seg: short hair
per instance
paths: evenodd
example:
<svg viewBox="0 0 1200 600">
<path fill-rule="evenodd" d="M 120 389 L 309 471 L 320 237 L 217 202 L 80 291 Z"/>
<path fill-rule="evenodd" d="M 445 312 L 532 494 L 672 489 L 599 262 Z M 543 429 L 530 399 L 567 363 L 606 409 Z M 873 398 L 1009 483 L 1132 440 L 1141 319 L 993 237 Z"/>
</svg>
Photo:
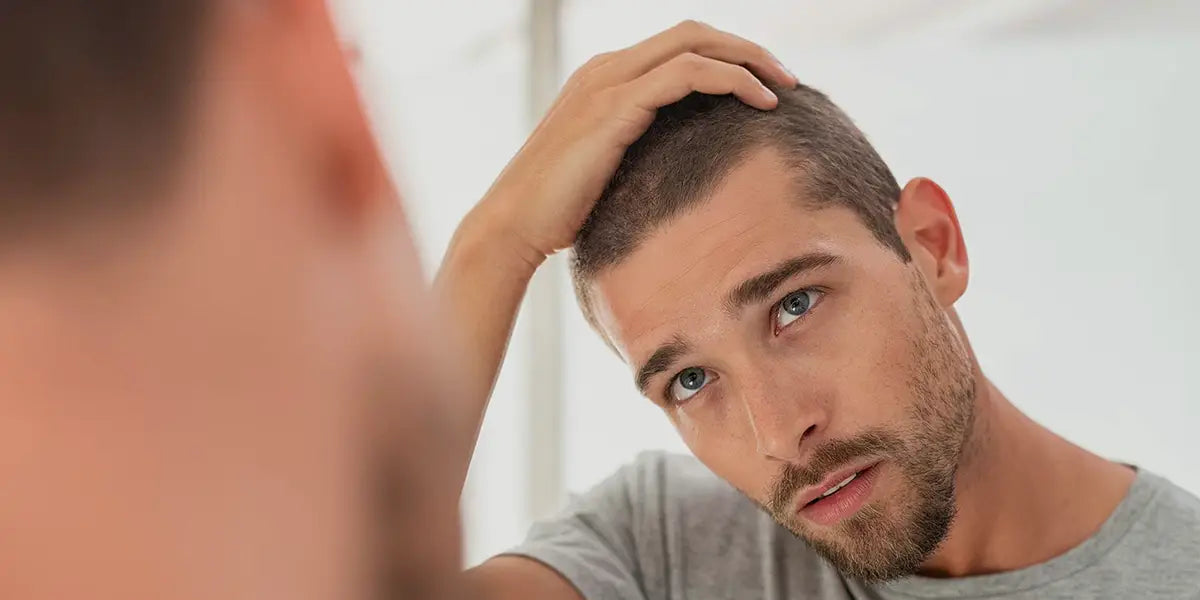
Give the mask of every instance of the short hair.
<svg viewBox="0 0 1200 600">
<path fill-rule="evenodd" d="M 684 211 L 706 200 L 728 173 L 748 157 L 752 151 L 767 147 L 777 149 L 795 172 L 800 191 L 807 203 L 815 207 L 843 206 L 853 211 L 876 239 L 907 263 L 911 258 L 894 226 L 893 213 L 901 191 L 889 168 L 853 122 L 821 92 L 803 85 L 793 89 L 774 88 L 780 104 L 771 111 L 756 110 L 731 97 L 693 93 L 679 102 L 660 109 L 646 133 L 628 149 L 615 174 L 586 219 L 574 243 L 571 270 L 577 297 L 588 322 L 599 331 L 588 288 L 595 277 L 628 257 L 646 237 Z"/>
<path fill-rule="evenodd" d="M 202 30 L 211 3 L 204 0 L 4 0 L 0 6 L 0 222 L 6 235 L 35 221 L 56 220 L 83 208 L 107 213 L 121 206 L 96 206 L 102 197 L 128 205 L 138 200 L 132 192 L 164 176 L 181 145 L 190 84 L 194 81 Z"/>
</svg>

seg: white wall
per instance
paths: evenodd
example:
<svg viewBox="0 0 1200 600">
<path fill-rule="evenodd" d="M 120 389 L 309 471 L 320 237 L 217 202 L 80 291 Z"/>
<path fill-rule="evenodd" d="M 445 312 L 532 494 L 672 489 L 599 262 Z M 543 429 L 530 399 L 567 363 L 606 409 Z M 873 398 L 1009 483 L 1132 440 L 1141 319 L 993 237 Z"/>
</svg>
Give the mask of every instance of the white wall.
<svg viewBox="0 0 1200 600">
<path fill-rule="evenodd" d="M 566 73 L 595 53 L 626 45 L 685 18 L 703 19 L 766 44 L 808 83 L 828 92 L 865 130 L 901 180 L 923 174 L 941 182 L 957 203 L 972 259 L 972 283 L 960 310 L 985 370 L 1022 409 L 1072 439 L 1100 453 L 1145 465 L 1200 493 L 1200 456 L 1189 434 L 1200 426 L 1200 404 L 1189 376 L 1200 361 L 1200 319 L 1190 305 L 1200 293 L 1200 242 L 1187 233 L 1200 223 L 1200 205 L 1191 163 L 1200 134 L 1200 2 L 1180 1 L 1019 0 L 845 0 L 838 2 L 767 0 L 568 0 L 563 35 Z M 525 2 L 518 0 L 415 2 L 340 0 L 345 30 L 363 49 L 361 80 L 385 151 L 401 184 L 428 268 L 436 266 L 454 226 L 524 139 L 525 130 Z M 686 451 L 664 417 L 634 391 L 628 372 L 569 307 L 565 324 L 565 483 L 570 490 L 583 490 L 644 448 L 658 447 Z M 530 357 L 522 324 L 489 412 L 464 499 L 469 564 L 520 540 L 526 527 L 525 394 Z"/>
</svg>

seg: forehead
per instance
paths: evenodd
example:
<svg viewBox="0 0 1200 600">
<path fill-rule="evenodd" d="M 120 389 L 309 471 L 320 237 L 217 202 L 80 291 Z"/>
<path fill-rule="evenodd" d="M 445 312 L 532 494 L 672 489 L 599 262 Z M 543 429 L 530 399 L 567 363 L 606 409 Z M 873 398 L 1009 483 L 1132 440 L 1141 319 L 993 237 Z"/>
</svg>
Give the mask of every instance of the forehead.
<svg viewBox="0 0 1200 600">
<path fill-rule="evenodd" d="M 708 200 L 670 221 L 646 238 L 631 255 L 596 278 L 592 290 L 598 321 L 628 362 L 680 333 L 703 336 L 705 327 L 719 328 L 726 294 L 741 282 L 776 267 L 781 261 L 815 251 L 850 258 L 864 246 L 879 246 L 851 210 L 838 207 L 814 209 L 805 200 L 796 169 L 787 165 L 775 150 L 767 148 L 753 153 L 724 179 Z"/>
</svg>

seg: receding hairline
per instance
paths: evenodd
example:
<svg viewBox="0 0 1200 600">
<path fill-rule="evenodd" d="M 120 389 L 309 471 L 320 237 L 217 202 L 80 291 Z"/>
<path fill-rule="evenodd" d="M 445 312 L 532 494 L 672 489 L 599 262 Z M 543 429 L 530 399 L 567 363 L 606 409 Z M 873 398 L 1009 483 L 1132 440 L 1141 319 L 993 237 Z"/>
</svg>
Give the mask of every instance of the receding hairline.
<svg viewBox="0 0 1200 600">
<path fill-rule="evenodd" d="M 680 204 L 680 209 L 644 228 L 632 243 L 618 256 L 609 261 L 590 264 L 585 270 L 575 270 L 577 274 L 589 279 L 594 279 L 621 265 L 639 250 L 648 240 L 664 230 L 669 228 L 684 216 L 694 213 L 705 207 L 724 187 L 737 172 L 759 157 L 765 155 L 774 155 L 774 159 L 784 171 L 797 171 L 790 179 L 797 207 L 812 210 L 826 208 L 828 204 L 812 196 L 804 168 L 789 162 L 779 143 L 768 139 L 752 141 L 734 152 L 734 159 L 711 176 L 700 188 L 696 194 Z"/>
<path fill-rule="evenodd" d="M 574 272 L 576 295 L 586 320 L 616 354 L 623 355 L 597 317 L 598 313 L 594 289 L 600 278 L 634 258 L 650 239 L 672 226 L 687 215 L 697 212 L 709 204 L 737 172 L 759 157 L 773 155 L 778 166 L 790 175 L 787 179 L 790 190 L 789 204 L 793 208 L 806 211 L 817 212 L 839 208 L 852 212 L 849 208 L 814 196 L 805 169 L 788 160 L 778 143 L 768 139 L 763 139 L 746 145 L 735 160 L 728 164 L 724 172 L 717 173 L 702 194 L 697 195 L 678 211 L 646 228 L 638 240 L 612 261 L 603 263 L 593 270 L 585 273 Z M 813 250 L 802 254 L 803 257 L 817 257 L 824 264 L 840 261 L 839 256 Z M 886 247 L 882 242 L 872 235 L 875 242 Z"/>
<path fill-rule="evenodd" d="M 596 307 L 593 290 L 596 281 L 606 273 L 618 267 L 632 257 L 647 240 L 668 227 L 686 214 L 697 211 L 708 203 L 737 170 L 749 162 L 756 153 L 755 146 L 758 153 L 770 151 L 770 144 L 764 140 L 756 144 L 748 144 L 738 150 L 738 155 L 728 166 L 723 173 L 719 173 L 706 182 L 701 193 L 680 210 L 644 229 L 633 244 L 612 261 L 589 265 L 585 269 L 579 261 L 574 246 L 570 251 L 570 259 L 573 283 L 577 299 L 586 321 L 597 332 L 608 347 L 619 356 L 623 355 L 596 316 Z"/>
<path fill-rule="evenodd" d="M 592 282 L 609 269 L 626 261 L 649 237 L 674 223 L 676 218 L 706 204 L 716 190 L 753 155 L 767 147 L 777 150 L 789 172 L 795 176 L 797 196 L 806 200 L 798 205 L 816 208 L 839 206 L 848 207 L 871 234 L 905 261 L 911 259 L 894 226 L 894 208 L 901 192 L 895 177 L 864 134 L 842 110 L 820 91 L 801 84 L 793 89 L 776 89 L 780 102 L 774 110 L 762 111 L 747 106 L 731 96 L 691 95 L 677 103 L 661 108 L 649 128 L 626 152 L 615 173 L 582 226 L 573 249 L 571 268 L 577 298 L 588 322 L 600 332 L 592 307 Z"/>
</svg>

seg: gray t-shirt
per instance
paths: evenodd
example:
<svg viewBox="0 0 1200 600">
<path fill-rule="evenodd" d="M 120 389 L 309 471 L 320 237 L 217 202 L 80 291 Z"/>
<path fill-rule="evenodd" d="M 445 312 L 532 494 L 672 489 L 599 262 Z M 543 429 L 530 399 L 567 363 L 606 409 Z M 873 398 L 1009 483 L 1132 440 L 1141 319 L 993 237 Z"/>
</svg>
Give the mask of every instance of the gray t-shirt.
<svg viewBox="0 0 1200 600">
<path fill-rule="evenodd" d="M 1066 553 L 1041 564 L 1006 573 L 951 579 L 913 577 L 870 586 L 843 576 L 806 545 L 692 457 L 647 452 L 583 496 L 576 498 L 562 516 L 536 524 L 523 544 L 508 553 L 536 559 L 564 575 L 588 600 L 845 599 L 982 598 L 1001 600 L 1048 599 L 1200 599 L 1200 500 L 1162 478 L 1140 469 L 1127 496 L 1095 535 Z"/>
</svg>

